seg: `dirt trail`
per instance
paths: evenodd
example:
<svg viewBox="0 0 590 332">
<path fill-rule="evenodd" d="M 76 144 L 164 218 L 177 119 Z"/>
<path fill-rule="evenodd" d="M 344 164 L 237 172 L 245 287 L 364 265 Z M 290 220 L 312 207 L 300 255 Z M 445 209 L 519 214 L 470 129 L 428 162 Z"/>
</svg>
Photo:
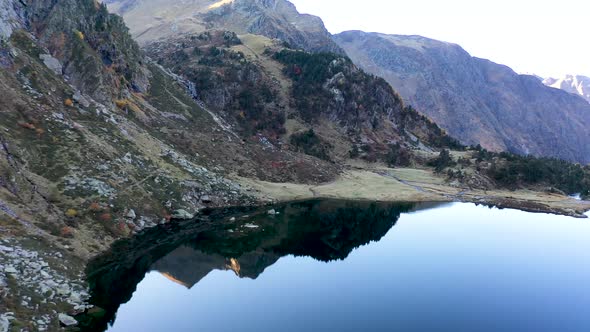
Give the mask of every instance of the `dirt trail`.
<svg viewBox="0 0 590 332">
<path fill-rule="evenodd" d="M 375 173 L 385 177 L 392 178 L 397 181 L 401 182 L 401 183 L 411 187 L 421 192 L 427 193 L 428 191 L 423 188 L 424 187 L 409 182 L 398 177 L 394 174 L 389 172 L 383 171 L 377 171 Z"/>
</svg>

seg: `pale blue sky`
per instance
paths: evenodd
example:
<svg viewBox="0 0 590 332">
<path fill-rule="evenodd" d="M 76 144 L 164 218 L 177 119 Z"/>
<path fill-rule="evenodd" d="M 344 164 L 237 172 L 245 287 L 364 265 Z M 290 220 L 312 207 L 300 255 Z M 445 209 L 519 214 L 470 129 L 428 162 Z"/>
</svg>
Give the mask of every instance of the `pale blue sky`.
<svg viewBox="0 0 590 332">
<path fill-rule="evenodd" d="M 590 76 L 590 1 L 586 0 L 499 0 L 493 1 L 443 0 L 406 0 L 402 1 L 380 0 L 291 0 L 301 12 L 313 14 L 322 17 L 328 29 L 334 34 L 346 30 L 359 30 L 398 34 L 414 34 L 459 44 L 474 56 L 485 58 L 511 67 L 518 72 L 535 73 L 542 76 L 561 76 L 565 74 L 579 74 Z"/>
</svg>

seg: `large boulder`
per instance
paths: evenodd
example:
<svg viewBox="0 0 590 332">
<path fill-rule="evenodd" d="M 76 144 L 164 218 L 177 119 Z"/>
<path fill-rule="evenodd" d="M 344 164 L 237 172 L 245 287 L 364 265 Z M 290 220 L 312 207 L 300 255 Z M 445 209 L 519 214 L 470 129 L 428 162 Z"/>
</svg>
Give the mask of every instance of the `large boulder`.
<svg viewBox="0 0 590 332">
<path fill-rule="evenodd" d="M 179 209 L 174 211 L 171 217 L 171 219 L 176 220 L 189 220 L 194 218 L 194 214 L 191 213 L 183 209 Z"/>
</svg>

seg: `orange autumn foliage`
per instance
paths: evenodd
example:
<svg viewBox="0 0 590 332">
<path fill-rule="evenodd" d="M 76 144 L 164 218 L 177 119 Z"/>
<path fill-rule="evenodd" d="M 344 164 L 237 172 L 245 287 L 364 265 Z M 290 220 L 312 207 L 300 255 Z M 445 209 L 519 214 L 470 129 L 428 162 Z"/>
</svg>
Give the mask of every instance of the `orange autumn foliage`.
<svg viewBox="0 0 590 332">
<path fill-rule="evenodd" d="M 45 132 L 45 130 L 41 128 L 38 128 L 35 130 L 39 138 L 41 138 Z"/>
<path fill-rule="evenodd" d="M 128 105 L 129 104 L 127 100 L 116 100 L 115 102 L 116 106 L 120 109 L 125 109 Z"/>
<path fill-rule="evenodd" d="M 102 208 L 99 203 L 95 202 L 94 202 L 90 204 L 89 209 L 90 211 L 97 212 L 102 210 Z"/>
<path fill-rule="evenodd" d="M 60 231 L 60 236 L 66 238 L 73 238 L 74 236 L 74 229 L 70 227 L 66 226 L 64 226 Z"/>
<path fill-rule="evenodd" d="M 112 215 L 109 213 L 104 213 L 99 216 L 99 219 L 104 222 L 108 222 L 112 221 Z"/>
<path fill-rule="evenodd" d="M 77 38 L 81 40 L 84 40 L 85 36 L 84 35 L 81 31 L 75 30 L 74 33 Z"/>
<path fill-rule="evenodd" d="M 36 128 L 34 124 L 30 123 L 18 123 L 19 126 L 26 129 L 35 130 Z"/>
</svg>

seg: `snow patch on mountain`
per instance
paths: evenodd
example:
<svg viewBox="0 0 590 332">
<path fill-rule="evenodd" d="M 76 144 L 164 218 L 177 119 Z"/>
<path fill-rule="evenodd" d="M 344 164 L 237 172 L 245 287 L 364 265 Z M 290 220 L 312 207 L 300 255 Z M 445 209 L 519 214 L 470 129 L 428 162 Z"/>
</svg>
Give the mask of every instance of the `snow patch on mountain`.
<svg viewBox="0 0 590 332">
<path fill-rule="evenodd" d="M 583 76 L 579 75 L 567 75 L 564 77 L 559 79 L 553 78 L 548 78 L 542 81 L 544 84 L 551 87 L 563 90 L 570 93 L 578 95 L 582 97 L 590 103 L 590 77 Z"/>
</svg>

